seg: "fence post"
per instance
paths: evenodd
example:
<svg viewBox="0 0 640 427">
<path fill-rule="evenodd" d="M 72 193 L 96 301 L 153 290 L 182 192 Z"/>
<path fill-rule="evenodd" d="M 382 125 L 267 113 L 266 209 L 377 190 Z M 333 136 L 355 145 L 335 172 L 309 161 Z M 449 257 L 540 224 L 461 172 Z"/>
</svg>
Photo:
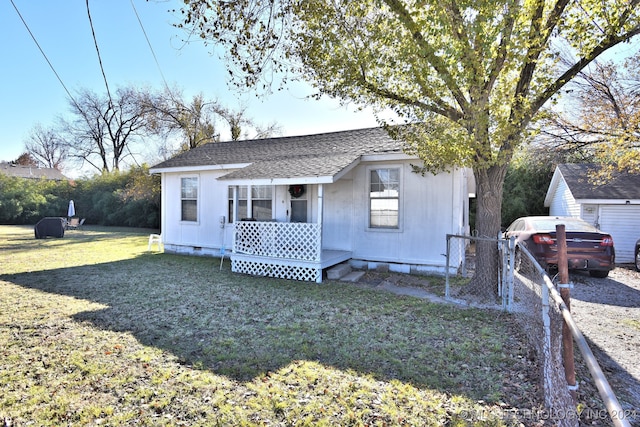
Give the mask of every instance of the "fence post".
<svg viewBox="0 0 640 427">
<path fill-rule="evenodd" d="M 506 244 L 507 241 L 498 237 L 498 243 L 499 251 L 501 255 L 501 282 L 499 285 L 499 295 L 502 301 L 502 309 L 505 310 L 507 306 L 507 280 L 509 268 L 508 267 L 508 248 Z"/>
<path fill-rule="evenodd" d="M 508 290 L 507 311 L 512 313 L 514 302 L 514 294 L 515 290 L 514 286 L 515 262 L 515 256 L 516 242 L 515 235 L 509 238 L 507 245 L 508 249 L 509 261 L 509 273 L 507 279 Z"/>
<path fill-rule="evenodd" d="M 556 238 L 558 258 L 558 266 L 560 295 L 569 312 L 570 312 L 570 289 L 568 267 L 567 253 L 566 232 L 564 223 L 556 225 Z M 576 392 L 577 388 L 575 374 L 573 343 L 572 334 L 566 321 L 563 321 L 562 332 L 562 338 L 563 360 L 565 375 L 569 390 L 574 403 L 577 404 L 577 396 Z"/>
<path fill-rule="evenodd" d="M 446 253 L 445 276 L 445 297 L 447 300 L 450 296 L 449 270 L 450 252 L 450 243 L 451 235 L 447 233 L 446 238 Z"/>
<path fill-rule="evenodd" d="M 542 345 L 543 359 L 542 363 L 544 395 L 545 399 L 545 403 L 547 407 L 553 407 L 553 401 L 551 395 L 551 391 L 553 388 L 553 369 L 551 365 L 551 329 L 549 297 L 549 289 L 543 285 L 541 287 L 541 302 L 542 308 L 541 313 L 543 328 L 543 341 Z"/>
</svg>

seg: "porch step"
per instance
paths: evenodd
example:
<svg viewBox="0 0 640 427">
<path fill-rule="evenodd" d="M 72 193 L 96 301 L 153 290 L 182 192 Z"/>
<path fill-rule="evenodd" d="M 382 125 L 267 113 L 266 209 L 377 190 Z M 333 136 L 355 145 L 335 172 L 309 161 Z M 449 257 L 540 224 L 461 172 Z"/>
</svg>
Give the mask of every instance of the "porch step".
<svg viewBox="0 0 640 427">
<path fill-rule="evenodd" d="M 354 283 L 359 281 L 359 280 L 365 273 L 365 271 L 351 271 L 340 279 L 341 281 L 350 282 Z"/>
<path fill-rule="evenodd" d="M 344 264 L 339 264 L 327 270 L 327 278 L 330 280 L 335 280 L 340 279 L 348 274 L 352 271 L 350 264 L 342 263 Z"/>
</svg>

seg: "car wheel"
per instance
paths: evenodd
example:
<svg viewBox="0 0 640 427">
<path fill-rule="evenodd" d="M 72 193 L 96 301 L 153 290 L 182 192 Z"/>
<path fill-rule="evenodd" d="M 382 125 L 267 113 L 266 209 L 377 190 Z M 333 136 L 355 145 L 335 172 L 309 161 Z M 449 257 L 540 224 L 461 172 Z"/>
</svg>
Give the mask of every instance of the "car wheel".
<svg viewBox="0 0 640 427">
<path fill-rule="evenodd" d="M 605 278 L 609 275 L 609 271 L 607 270 L 590 270 L 589 273 L 591 277 L 598 278 Z"/>
<path fill-rule="evenodd" d="M 635 250 L 635 267 L 637 271 L 640 271 L 640 246 L 637 246 Z"/>
</svg>

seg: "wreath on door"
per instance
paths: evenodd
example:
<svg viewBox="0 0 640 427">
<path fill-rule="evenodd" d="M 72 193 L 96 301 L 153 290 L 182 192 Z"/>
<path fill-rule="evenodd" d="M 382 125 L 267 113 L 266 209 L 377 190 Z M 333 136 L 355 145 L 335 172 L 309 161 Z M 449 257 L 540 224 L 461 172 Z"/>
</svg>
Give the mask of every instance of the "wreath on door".
<svg viewBox="0 0 640 427">
<path fill-rule="evenodd" d="M 305 187 L 306 186 L 298 184 L 300 185 L 290 185 L 289 188 L 289 192 L 292 198 L 298 198 L 302 196 L 305 192 Z"/>
</svg>

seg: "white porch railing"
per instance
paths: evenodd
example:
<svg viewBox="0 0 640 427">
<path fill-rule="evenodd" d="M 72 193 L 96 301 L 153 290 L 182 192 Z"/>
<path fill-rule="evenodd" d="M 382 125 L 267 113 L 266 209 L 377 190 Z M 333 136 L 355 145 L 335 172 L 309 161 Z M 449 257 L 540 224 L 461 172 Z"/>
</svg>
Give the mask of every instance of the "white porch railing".
<svg viewBox="0 0 640 427">
<path fill-rule="evenodd" d="M 319 262 L 321 258 L 321 224 L 311 223 L 258 222 L 250 221 L 242 221 L 235 224 L 236 229 L 234 245 L 234 252 L 244 254 L 265 257 Z"/>
</svg>

